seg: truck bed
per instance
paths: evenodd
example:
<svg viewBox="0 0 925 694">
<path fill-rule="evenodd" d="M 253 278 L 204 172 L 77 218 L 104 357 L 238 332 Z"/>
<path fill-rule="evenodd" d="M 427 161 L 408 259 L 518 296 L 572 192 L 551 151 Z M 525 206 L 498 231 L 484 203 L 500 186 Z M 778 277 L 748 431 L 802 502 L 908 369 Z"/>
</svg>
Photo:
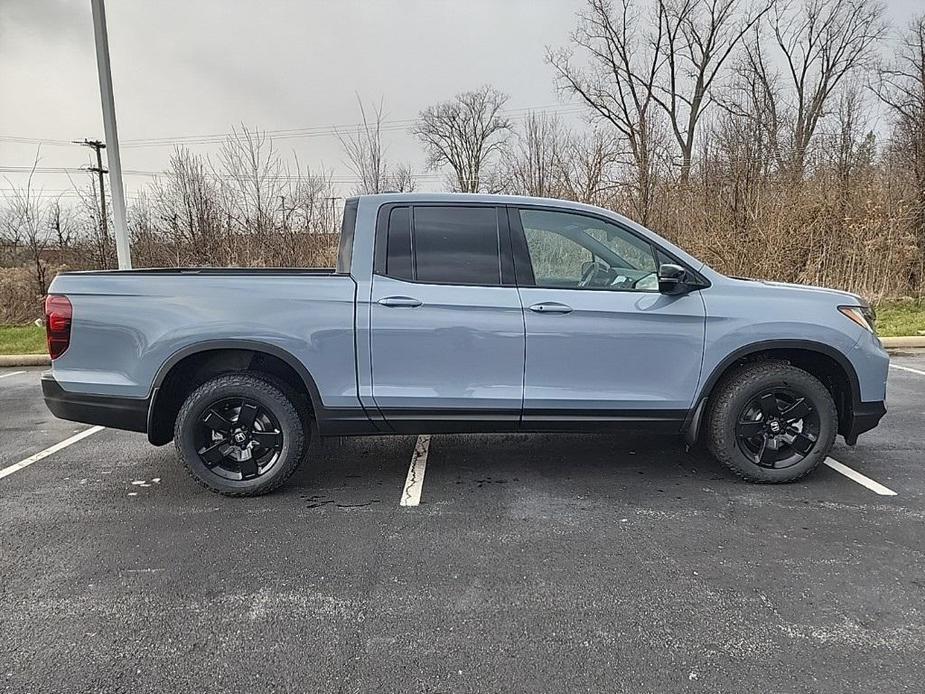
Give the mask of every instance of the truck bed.
<svg viewBox="0 0 925 694">
<path fill-rule="evenodd" d="M 54 363 L 55 378 L 65 391 L 131 398 L 149 398 L 161 369 L 189 349 L 212 345 L 217 349 L 246 348 L 249 343 L 268 345 L 293 356 L 317 376 L 319 391 L 330 406 L 358 406 L 356 376 L 354 325 L 355 279 L 330 269 L 262 268 L 162 268 L 61 273 L 54 280 L 49 293 L 67 295 L 74 309 L 69 348 Z"/>
</svg>

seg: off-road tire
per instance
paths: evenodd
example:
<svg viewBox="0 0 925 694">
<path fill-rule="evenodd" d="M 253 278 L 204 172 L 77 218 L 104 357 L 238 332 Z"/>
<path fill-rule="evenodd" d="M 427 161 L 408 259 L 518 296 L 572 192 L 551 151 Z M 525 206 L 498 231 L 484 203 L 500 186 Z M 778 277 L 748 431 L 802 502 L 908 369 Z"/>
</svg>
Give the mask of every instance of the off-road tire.
<svg viewBox="0 0 925 694">
<path fill-rule="evenodd" d="M 196 388 L 183 403 L 176 420 L 174 441 L 180 458 L 191 477 L 199 484 L 211 491 L 232 497 L 258 496 L 276 490 L 291 476 L 301 463 L 307 449 L 311 430 L 305 416 L 306 412 L 299 400 L 286 386 L 274 379 L 248 373 L 230 373 L 214 377 Z M 266 473 L 250 479 L 229 480 L 213 472 L 200 457 L 195 440 L 195 429 L 203 415 L 214 402 L 237 397 L 246 398 L 269 410 L 278 422 L 283 440 L 278 460 Z"/>
<path fill-rule="evenodd" d="M 706 441 L 708 448 L 714 457 L 743 479 L 755 483 L 782 483 L 796 481 L 811 473 L 827 456 L 834 442 L 838 427 L 838 415 L 831 393 L 819 380 L 803 370 L 779 359 L 743 364 L 728 375 L 716 386 L 710 401 Z M 740 449 L 736 433 L 736 427 L 743 410 L 751 400 L 764 391 L 775 388 L 792 389 L 810 400 L 818 415 L 819 431 L 815 443 L 802 460 L 784 469 L 769 468 L 758 464 Z"/>
</svg>

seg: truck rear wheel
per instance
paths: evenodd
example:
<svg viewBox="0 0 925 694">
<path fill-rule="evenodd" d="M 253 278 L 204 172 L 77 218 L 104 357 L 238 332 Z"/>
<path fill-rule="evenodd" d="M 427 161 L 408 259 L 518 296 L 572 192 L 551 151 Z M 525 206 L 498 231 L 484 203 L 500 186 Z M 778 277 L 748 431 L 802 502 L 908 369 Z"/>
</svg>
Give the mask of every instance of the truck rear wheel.
<svg viewBox="0 0 925 694">
<path fill-rule="evenodd" d="M 758 483 L 779 483 L 797 480 L 812 472 L 827 456 L 833 444 L 837 430 L 838 416 L 831 394 L 821 382 L 809 373 L 785 362 L 774 360 L 744 365 L 729 375 L 718 385 L 711 404 L 707 434 L 708 447 L 716 458 L 745 480 Z"/>
<path fill-rule="evenodd" d="M 198 387 L 185 401 L 177 417 L 175 428 L 175 443 L 180 457 L 191 477 L 204 487 L 227 496 L 256 496 L 272 491 L 285 482 L 300 464 L 306 445 L 307 431 L 294 400 L 278 385 L 250 374 L 234 373 L 217 376 Z"/>
</svg>

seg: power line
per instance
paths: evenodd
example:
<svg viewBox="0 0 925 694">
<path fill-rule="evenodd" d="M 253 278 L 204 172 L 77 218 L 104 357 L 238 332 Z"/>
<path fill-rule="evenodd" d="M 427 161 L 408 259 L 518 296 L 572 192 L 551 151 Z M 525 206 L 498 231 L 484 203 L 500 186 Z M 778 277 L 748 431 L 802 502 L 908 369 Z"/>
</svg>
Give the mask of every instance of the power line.
<svg viewBox="0 0 925 694">
<path fill-rule="evenodd" d="M 259 135 L 266 135 L 275 140 L 294 139 L 337 136 L 365 126 L 362 123 L 336 125 L 310 126 L 299 128 L 258 130 Z M 170 136 L 128 139 L 121 142 L 123 147 L 149 147 L 168 146 L 180 144 L 218 144 L 233 134 L 230 132 L 208 134 Z M 547 106 L 527 107 L 506 110 L 501 112 L 513 120 L 522 120 L 534 113 L 552 115 L 571 115 L 586 112 L 585 106 L 547 105 Z M 14 144 L 36 144 L 58 146 L 72 146 L 72 141 L 50 138 L 41 138 L 20 136 L 0 135 L 0 142 L 8 142 Z M 405 130 L 418 121 L 418 118 L 383 120 L 380 125 L 380 132 L 396 132 Z"/>
<path fill-rule="evenodd" d="M 53 174 L 58 173 L 62 174 L 96 172 L 96 167 L 35 167 L 34 170 L 37 173 Z M 28 173 L 34 169 L 30 166 L 0 166 L 0 172 L 11 173 Z M 129 173 L 134 175 L 157 176 L 163 172 L 136 170 L 124 170 L 123 173 Z"/>
<path fill-rule="evenodd" d="M 57 199 L 59 198 L 82 199 L 86 199 L 89 193 L 84 191 L 70 189 L 62 191 L 55 191 L 44 189 L 32 190 L 29 195 L 33 198 Z M 17 188 L 0 188 L 0 198 L 2 198 L 4 193 L 12 193 L 21 192 Z M 142 195 L 141 191 L 137 192 L 130 192 L 125 195 L 130 198 L 136 199 Z"/>
<path fill-rule="evenodd" d="M 26 173 L 33 172 L 43 174 L 62 174 L 96 172 L 95 167 L 41 167 L 21 166 L 0 166 L 0 172 L 7 173 Z M 153 177 L 168 176 L 170 171 L 136 170 L 128 169 L 123 170 L 123 174 L 129 175 Z M 318 174 L 313 177 L 340 183 L 349 183 L 363 180 L 358 176 L 338 175 L 329 177 L 322 174 Z M 286 175 L 270 176 L 263 177 L 263 180 L 282 181 L 296 181 L 309 179 L 307 175 L 287 174 Z M 206 172 L 204 176 L 215 179 L 226 180 L 234 180 L 239 177 L 229 174 Z M 445 178 L 443 174 L 436 173 L 430 174 L 411 174 L 416 179 L 424 180 Z"/>
<path fill-rule="evenodd" d="M 18 143 L 27 144 L 36 144 L 58 146 L 65 146 L 70 147 L 73 143 L 67 140 L 59 140 L 43 138 L 37 138 L 14 136 L 4 136 L 0 135 L 0 142 L 9 142 L 14 144 Z"/>
<path fill-rule="evenodd" d="M 260 130 L 259 133 L 277 139 L 307 138 L 338 135 L 364 126 L 363 122 L 344 125 L 313 126 L 300 128 Z M 124 145 L 133 147 L 160 146 L 172 144 L 199 144 L 221 142 L 233 133 L 226 132 L 207 135 L 198 135 L 151 138 L 140 138 L 125 140 Z M 582 106 L 555 106 L 527 107 L 506 110 L 501 112 L 515 120 L 521 120 L 533 113 L 544 113 L 552 115 L 564 115 L 582 112 L 586 109 Z M 393 132 L 403 130 L 418 122 L 419 118 L 406 118 L 408 119 L 382 120 L 379 128 L 380 132 Z"/>
</svg>

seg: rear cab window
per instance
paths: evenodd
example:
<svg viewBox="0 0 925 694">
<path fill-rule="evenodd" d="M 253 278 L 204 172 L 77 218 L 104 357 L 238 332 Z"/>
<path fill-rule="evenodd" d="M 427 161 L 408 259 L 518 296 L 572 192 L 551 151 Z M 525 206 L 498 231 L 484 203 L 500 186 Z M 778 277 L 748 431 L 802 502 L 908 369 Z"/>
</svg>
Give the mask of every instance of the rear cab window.
<svg viewBox="0 0 925 694">
<path fill-rule="evenodd" d="M 358 207 L 358 198 L 351 198 L 346 201 L 344 209 L 340 239 L 338 253 L 335 270 L 335 274 L 349 274 L 351 267 Z"/>
</svg>

